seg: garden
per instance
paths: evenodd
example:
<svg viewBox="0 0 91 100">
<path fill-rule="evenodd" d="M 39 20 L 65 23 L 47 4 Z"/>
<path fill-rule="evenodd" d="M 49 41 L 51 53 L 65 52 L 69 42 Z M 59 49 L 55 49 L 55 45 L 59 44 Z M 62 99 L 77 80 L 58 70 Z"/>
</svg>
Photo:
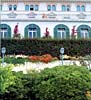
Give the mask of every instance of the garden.
<svg viewBox="0 0 91 100">
<path fill-rule="evenodd" d="M 6 53 L 4 59 L 4 64 L 2 64 L 2 58 L 0 58 L 0 100 L 91 100 L 91 68 L 90 70 L 91 60 L 90 50 L 87 46 L 86 49 L 88 50 L 87 54 L 85 54 L 81 51 L 79 52 L 80 46 L 82 50 L 84 48 L 83 43 L 81 46 L 77 45 L 79 43 L 76 41 L 73 43 L 73 41 L 70 41 L 70 43 L 67 42 L 68 40 L 64 43 L 65 42 L 46 40 L 47 41 L 43 40 L 37 40 L 30 42 L 32 40 L 2 40 L 4 44 L 2 46 L 6 47 Z M 60 53 L 59 52 L 59 48 L 62 47 L 62 42 L 66 51 L 65 50 L 64 57 L 64 63 L 62 66 L 61 62 L 62 60 L 60 56 L 59 58 Z M 74 43 L 79 47 L 78 48 L 76 52 L 75 48 Z M 72 48 L 68 47 L 66 43 L 70 44 L 71 47 L 74 47 Z M 87 44 L 90 45 L 90 41 L 88 41 Z M 84 41 L 81 40 L 79 44 L 80 44 Z M 49 49 L 44 49 L 48 47 L 49 44 Z M 54 47 L 50 47 L 51 44 Z M 53 52 L 56 50 L 58 52 Z M 72 61 L 68 63 L 67 61 Z M 61 43 L 60 47 L 58 44 L 60 44 Z M 43 45 L 43 44 L 47 44 L 48 45 Z M 32 50 L 32 46 L 34 47 Z M 67 51 L 68 49 L 69 48 L 69 51 Z M 72 52 L 70 55 L 71 50 Z M 9 41 L 11 42 L 6 42 Z M 37 48 L 37 53 L 36 51 Z"/>
</svg>

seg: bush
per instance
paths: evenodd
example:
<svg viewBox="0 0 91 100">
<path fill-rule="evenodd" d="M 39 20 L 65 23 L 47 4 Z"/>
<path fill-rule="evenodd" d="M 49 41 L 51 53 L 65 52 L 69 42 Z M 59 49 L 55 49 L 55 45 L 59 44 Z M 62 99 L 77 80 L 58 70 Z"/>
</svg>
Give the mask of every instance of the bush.
<svg viewBox="0 0 91 100">
<path fill-rule="evenodd" d="M 26 62 L 29 61 L 28 58 L 16 57 L 18 58 L 14 57 L 5 56 L 4 61 L 4 62 L 14 64 L 24 64 L 25 62 L 26 60 Z M 1 59 L 0 61 L 1 63 Z"/>
<path fill-rule="evenodd" d="M 8 92 L 6 92 L 1 95 L 0 100 L 35 100 L 35 97 L 33 93 L 32 92 L 32 87 L 34 78 L 36 74 L 31 74 L 33 73 L 29 74 L 24 74 L 21 72 L 16 72 L 18 73 L 14 72 L 12 73 L 16 76 L 15 83 L 16 84 L 11 85 L 7 88 Z"/>
<path fill-rule="evenodd" d="M 86 93 L 89 89 L 90 92 L 91 88 L 91 74 L 85 67 L 71 66 L 58 66 L 60 67 L 51 68 L 53 69 L 48 69 L 48 68 L 43 71 L 37 75 L 37 76 L 33 85 L 33 89 L 32 87 L 34 94 L 35 92 L 36 99 L 34 100 L 87 100 Z"/>
<path fill-rule="evenodd" d="M 15 80 L 14 82 L 15 78 L 15 77 L 12 72 L 12 67 L 15 67 L 12 65 L 8 65 L 4 67 L 2 66 L 0 66 L 0 94 L 2 94 L 6 92 L 7 92 L 7 88 L 11 85 L 15 84 Z"/>
</svg>

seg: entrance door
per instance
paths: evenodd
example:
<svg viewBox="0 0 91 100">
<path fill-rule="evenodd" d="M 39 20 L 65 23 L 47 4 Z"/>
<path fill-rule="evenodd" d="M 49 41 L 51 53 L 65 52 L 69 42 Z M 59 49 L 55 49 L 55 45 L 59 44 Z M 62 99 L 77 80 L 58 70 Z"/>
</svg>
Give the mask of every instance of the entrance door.
<svg viewBox="0 0 91 100">
<path fill-rule="evenodd" d="M 57 38 L 61 39 L 65 39 L 66 37 L 66 33 L 65 29 L 58 29 L 57 32 Z"/>
<path fill-rule="evenodd" d="M 88 38 L 89 38 L 89 36 L 88 29 L 81 29 L 81 38 L 85 38 L 83 39 Z"/>
<path fill-rule="evenodd" d="M 37 32 L 36 28 L 32 28 L 28 30 L 28 37 L 31 38 L 37 38 Z"/>
<path fill-rule="evenodd" d="M 7 38 L 8 36 L 8 34 L 7 29 L 1 29 L 0 32 L 0 38 Z"/>
</svg>

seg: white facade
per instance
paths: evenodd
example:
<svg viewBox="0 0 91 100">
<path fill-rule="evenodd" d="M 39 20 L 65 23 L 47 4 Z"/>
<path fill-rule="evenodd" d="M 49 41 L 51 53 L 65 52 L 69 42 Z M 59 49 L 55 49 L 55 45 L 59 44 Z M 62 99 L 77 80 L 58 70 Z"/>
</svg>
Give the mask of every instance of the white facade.
<svg viewBox="0 0 91 100">
<path fill-rule="evenodd" d="M 17 23 L 19 23 L 18 26 L 19 31 L 17 32 L 21 34 L 22 38 L 26 37 L 27 38 L 34 38 L 31 35 L 32 30 L 33 30 L 34 25 L 36 25 L 36 27 L 33 32 L 35 32 L 35 31 L 37 32 L 33 34 L 37 34 L 39 32 L 39 37 L 43 37 L 47 27 L 50 34 L 53 38 L 61 38 L 65 36 L 60 37 L 63 33 L 68 34 L 65 38 L 68 36 L 71 37 L 72 33 L 73 25 L 74 26 L 76 26 L 74 30 L 74 31 L 76 31 L 77 35 L 76 37 L 87 38 L 91 38 L 91 0 L 47 0 L 49 1 L 45 0 L 44 1 L 40 0 L 29 0 L 31 1 L 25 0 L 1 0 L 1 5 L 0 3 L 1 10 L 0 17 L 1 15 L 0 32 L 1 30 L 0 34 L 4 34 L 3 30 L 7 30 L 7 28 L 4 28 L 8 25 L 10 29 L 9 33 L 9 37 L 13 37 L 14 32 L 14 28 Z M 11 5 L 13 9 L 11 11 L 9 8 L 10 4 Z M 29 6 L 29 10 L 26 10 L 26 5 L 28 5 Z M 30 6 L 32 5 L 35 7 L 31 8 Z M 2 39 L 3 38 L 6 37 L 1 35 Z M 16 5 L 16 7 L 14 10 L 14 5 Z M 47 6 L 51 6 L 51 10 L 50 11 L 50 7 Z M 27 28 L 29 25 L 29 29 Z M 74 32 L 73 34 L 75 34 L 75 32 Z M 36 31 L 37 30 L 38 30 L 40 31 Z M 8 30 L 7 33 L 8 35 Z M 29 33 L 30 35 L 28 35 Z M 86 35 L 87 34 L 89 35 Z"/>
</svg>

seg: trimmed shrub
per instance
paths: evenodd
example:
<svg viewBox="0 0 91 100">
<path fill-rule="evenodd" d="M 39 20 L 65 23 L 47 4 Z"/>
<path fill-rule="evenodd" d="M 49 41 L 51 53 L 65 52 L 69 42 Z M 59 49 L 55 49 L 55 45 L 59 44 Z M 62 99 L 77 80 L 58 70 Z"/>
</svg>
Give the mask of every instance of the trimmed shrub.
<svg viewBox="0 0 91 100">
<path fill-rule="evenodd" d="M 32 87 L 34 94 L 35 92 L 36 99 L 34 100 L 87 100 L 86 93 L 89 89 L 90 92 L 91 88 L 91 74 L 85 67 L 73 66 L 58 66 L 60 67 L 51 68 L 53 69 L 48 69 L 48 68 L 44 70 L 40 73 L 37 76 L 35 80 L 35 83 L 33 85 L 33 89 Z"/>
<path fill-rule="evenodd" d="M 35 55 L 39 56 L 45 54 L 50 54 L 55 57 L 58 57 L 59 59 L 60 52 L 60 48 L 63 47 L 64 47 L 65 51 L 64 54 L 71 56 L 82 56 L 89 55 L 91 52 L 91 40 L 61 40 L 45 39 L 20 39 L 22 40 L 18 39 L 2 39 L 1 42 L 1 47 L 6 47 L 6 54 L 20 54 L 31 55 Z"/>
</svg>

